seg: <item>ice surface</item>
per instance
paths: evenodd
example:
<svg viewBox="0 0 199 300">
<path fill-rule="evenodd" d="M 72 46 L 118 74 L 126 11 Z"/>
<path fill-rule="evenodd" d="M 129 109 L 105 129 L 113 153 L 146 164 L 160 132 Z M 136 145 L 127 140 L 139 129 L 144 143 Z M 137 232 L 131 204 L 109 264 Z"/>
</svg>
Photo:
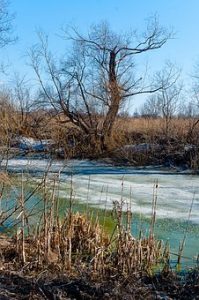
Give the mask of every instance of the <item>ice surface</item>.
<svg viewBox="0 0 199 300">
<path fill-rule="evenodd" d="M 194 199 L 193 207 L 191 215 L 191 220 L 199 224 L 199 176 L 195 175 L 177 173 L 158 168 L 150 167 L 144 168 L 122 167 L 117 167 L 108 165 L 94 161 L 82 160 L 73 160 L 65 161 L 61 160 L 53 161 L 45 159 L 10 159 L 8 162 L 8 170 L 12 172 L 27 172 L 39 178 L 44 171 L 48 171 L 50 178 L 60 171 L 61 185 L 61 195 L 66 197 L 66 186 L 70 184 L 71 176 L 75 192 L 75 196 L 78 200 L 88 202 L 103 207 L 112 208 L 113 201 L 120 201 L 122 197 L 123 203 L 129 203 L 131 198 L 131 206 L 133 212 L 140 213 L 147 215 L 151 215 L 151 207 L 154 191 L 154 183 L 158 180 L 158 187 L 156 191 L 157 195 L 157 217 L 162 218 L 170 218 L 187 220 L 192 200 Z M 7 163 L 3 160 L 2 166 Z"/>
</svg>

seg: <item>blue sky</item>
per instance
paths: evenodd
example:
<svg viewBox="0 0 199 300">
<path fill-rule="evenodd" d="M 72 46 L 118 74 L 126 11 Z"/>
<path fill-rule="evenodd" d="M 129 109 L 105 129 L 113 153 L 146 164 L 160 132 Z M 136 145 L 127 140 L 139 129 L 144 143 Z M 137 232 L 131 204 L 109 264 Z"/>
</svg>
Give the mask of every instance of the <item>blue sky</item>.
<svg viewBox="0 0 199 300">
<path fill-rule="evenodd" d="M 27 50 L 37 41 L 36 30 L 40 28 L 50 35 L 50 40 L 52 49 L 56 54 L 64 53 L 66 43 L 57 36 L 61 33 L 61 27 L 68 25 L 75 25 L 82 31 L 86 31 L 91 24 L 106 20 L 110 23 L 111 27 L 118 32 L 124 32 L 127 30 L 137 28 L 141 33 L 144 29 L 146 19 L 152 15 L 157 14 L 160 24 L 169 28 L 173 28 L 175 32 L 175 38 L 169 41 L 163 48 L 152 53 L 147 57 L 154 70 L 159 69 L 163 66 L 164 61 L 168 59 L 180 66 L 183 70 L 183 77 L 186 82 L 188 75 L 192 72 L 194 63 L 199 59 L 199 0 L 191 0 L 131 0 L 69 0 L 10 0 L 10 10 L 16 14 L 14 25 L 15 32 L 19 39 L 15 45 L 9 46 L 1 50 L 1 60 L 10 63 L 9 73 L 11 74 L 15 71 L 31 77 L 32 73 L 26 64 L 28 60 L 25 55 Z M 3 80 L 9 81 L 9 77 Z"/>
</svg>

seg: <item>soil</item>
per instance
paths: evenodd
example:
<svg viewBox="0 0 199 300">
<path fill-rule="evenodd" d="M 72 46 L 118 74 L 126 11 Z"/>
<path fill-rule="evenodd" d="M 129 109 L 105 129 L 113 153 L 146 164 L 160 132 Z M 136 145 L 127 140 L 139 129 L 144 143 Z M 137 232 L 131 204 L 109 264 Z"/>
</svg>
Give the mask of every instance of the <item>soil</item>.
<svg viewBox="0 0 199 300">
<path fill-rule="evenodd" d="M 75 299 L 79 300 L 82 299 L 96 299 L 101 300 L 116 299 L 121 300 L 146 299 L 158 299 L 162 300 L 177 299 L 199 299 L 199 275 L 198 271 L 194 271 L 185 276 L 180 276 L 169 272 L 167 275 L 157 275 L 153 277 L 136 277 L 134 276 L 126 278 L 109 279 L 95 282 L 88 278 L 69 278 L 65 275 L 54 275 L 44 272 L 34 277 L 28 277 L 24 276 L 19 273 L 14 273 L 6 271 L 0 271 L 0 300 L 17 299 L 31 299 L 44 299 L 55 300 L 68 299 L 66 300 Z"/>
</svg>

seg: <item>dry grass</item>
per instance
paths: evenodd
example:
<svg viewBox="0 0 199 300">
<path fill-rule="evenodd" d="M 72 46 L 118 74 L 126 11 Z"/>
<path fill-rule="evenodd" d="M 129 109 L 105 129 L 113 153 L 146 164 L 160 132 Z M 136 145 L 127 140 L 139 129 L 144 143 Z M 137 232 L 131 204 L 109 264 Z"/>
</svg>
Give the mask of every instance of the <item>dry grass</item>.
<svg viewBox="0 0 199 300">
<path fill-rule="evenodd" d="M 151 273 L 154 266 L 162 262 L 164 253 L 162 243 L 158 241 L 152 236 L 140 238 L 134 238 L 131 233 L 122 228 L 117 228 L 112 240 L 104 231 L 97 221 L 95 223 L 91 222 L 87 216 L 76 213 L 67 216 L 57 227 L 54 227 L 46 233 L 44 229 L 39 229 L 35 235 L 27 236 L 24 240 L 22 229 L 18 229 L 16 236 L 7 243 L 5 248 L 1 243 L 2 256 L 4 263 L 2 268 L 17 270 L 22 269 L 26 272 L 39 272 L 47 268 L 58 270 L 73 275 L 81 275 L 88 272 L 92 278 L 102 278 L 110 275 L 115 276 L 127 276 L 141 272 Z"/>
<path fill-rule="evenodd" d="M 164 137 L 165 131 L 164 133 L 165 127 L 165 120 L 162 118 L 118 118 L 115 125 L 115 131 L 122 130 L 127 136 L 131 137 L 139 142 L 139 136 L 146 140 L 153 141 L 157 140 L 157 137 Z M 194 119 L 182 118 L 172 118 L 170 124 L 170 134 L 171 138 L 176 138 L 182 141 L 187 141 L 187 136 L 195 121 Z M 199 130 L 199 126 L 195 128 L 195 134 L 198 134 Z"/>
<path fill-rule="evenodd" d="M 60 216 L 60 202 L 57 196 L 59 189 L 59 181 L 54 181 L 53 187 L 49 192 L 48 188 L 47 173 L 43 179 L 34 190 L 32 194 L 39 189 L 42 196 L 43 207 L 39 220 L 35 215 L 31 216 L 25 205 L 29 201 L 24 192 L 24 179 L 22 174 L 19 195 L 17 201 L 17 221 L 12 233 L 12 237 L 0 234 L 1 279 L 0 297 L 11 296 L 17 299 L 26 299 L 56 299 L 93 299 L 154 299 L 162 296 L 183 294 L 182 299 L 190 299 L 186 296 L 194 289 L 194 296 L 198 293 L 197 282 L 193 273 L 193 281 L 187 281 L 186 289 L 177 275 L 173 275 L 170 269 L 170 259 L 169 244 L 165 245 L 161 242 L 154 237 L 154 230 L 156 222 L 156 214 L 158 182 L 154 182 L 151 220 L 151 224 L 148 236 L 140 235 L 136 237 L 132 235 L 133 218 L 131 208 L 131 201 L 123 200 L 121 194 L 121 201 L 113 203 L 112 216 L 114 220 L 114 226 L 111 232 L 105 232 L 104 221 L 100 223 L 97 214 L 92 212 L 88 206 L 83 213 L 75 212 L 73 198 L 73 190 L 69 191 L 69 205 L 65 208 L 64 217 Z M 3 174 L 2 178 L 9 187 L 10 178 Z M 37 222 L 30 229 L 31 217 L 36 218 Z M 159 274 L 154 273 L 154 268 L 164 270 Z M 183 242 L 179 252 L 179 261 L 182 254 Z M 108 212 L 104 211 L 104 220 Z M 123 210 L 125 204 L 126 210 Z M 189 214 L 191 213 L 192 205 Z"/>
<path fill-rule="evenodd" d="M 37 110 L 23 115 L 19 112 L 5 108 L 4 110 L 0 110 L 0 116 L 2 121 L 0 127 L 1 140 L 0 145 L 5 146 L 9 148 L 14 136 L 22 135 L 28 137 L 32 137 L 36 139 L 50 139 L 54 141 L 54 147 L 58 149 L 62 149 L 65 157 L 87 157 L 103 155 L 98 148 L 98 140 L 93 148 L 89 143 L 90 139 L 81 130 L 69 122 L 65 122 L 66 120 L 63 115 L 56 115 L 52 112 L 43 110 Z M 176 143 L 185 143 L 198 144 L 199 126 L 197 119 L 191 118 L 173 118 L 167 122 L 164 118 L 146 118 L 142 117 L 138 118 L 128 117 L 118 117 L 115 122 L 112 135 L 108 144 L 108 150 L 111 151 L 124 145 L 129 144 L 149 143 L 160 144 L 165 142 L 176 141 Z"/>
<path fill-rule="evenodd" d="M 7 244 L 0 242 L 1 247 L 2 269 L 21 270 L 26 273 L 39 272 L 45 269 L 52 269 L 56 271 L 66 272 L 71 275 L 80 276 L 87 274 L 93 278 L 100 279 L 109 276 L 122 276 L 127 277 L 132 274 L 136 274 L 142 272 L 151 273 L 154 266 L 161 263 L 168 263 L 168 252 L 166 252 L 161 241 L 156 240 L 153 233 L 155 224 L 156 204 L 153 200 L 153 210 L 150 234 L 147 236 L 134 237 L 131 232 L 132 220 L 132 214 L 129 203 L 125 212 L 123 210 L 123 203 L 114 203 L 112 216 L 113 215 L 115 227 L 108 233 L 104 230 L 104 226 L 98 221 L 98 215 L 90 212 L 88 206 L 85 213 L 81 213 L 73 211 L 73 203 L 71 195 L 69 207 L 65 211 L 64 217 L 60 217 L 59 199 L 55 196 L 55 189 L 47 193 L 46 179 L 44 179 L 42 188 L 43 194 L 43 208 L 39 222 L 30 228 L 30 215 L 25 207 L 27 199 L 24 198 L 23 178 L 22 177 L 20 197 L 17 202 L 17 220 L 15 229 L 12 238 L 7 240 Z"/>
<path fill-rule="evenodd" d="M 12 184 L 12 182 L 9 176 L 6 172 L 0 172 L 0 182 L 2 185 L 6 185 L 11 186 Z"/>
</svg>

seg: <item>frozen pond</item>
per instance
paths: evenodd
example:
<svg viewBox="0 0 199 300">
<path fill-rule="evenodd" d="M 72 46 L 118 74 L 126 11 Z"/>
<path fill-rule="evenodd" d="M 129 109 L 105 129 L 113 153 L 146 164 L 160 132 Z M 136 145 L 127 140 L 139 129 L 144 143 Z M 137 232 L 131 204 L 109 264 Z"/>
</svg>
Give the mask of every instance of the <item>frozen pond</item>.
<svg viewBox="0 0 199 300">
<path fill-rule="evenodd" d="M 199 224 L 199 176 L 168 171 L 158 168 L 149 167 L 145 168 L 121 167 L 116 167 L 97 162 L 72 160 L 68 161 L 54 161 L 34 159 L 30 160 L 26 159 L 12 159 L 8 161 L 8 171 L 18 173 L 24 172 L 32 175 L 35 177 L 40 177 L 44 171 L 48 172 L 50 177 L 59 172 L 61 177 L 61 185 L 63 185 L 63 190 L 67 181 L 71 180 L 71 174 L 76 196 L 80 201 L 88 201 L 94 204 L 103 206 L 106 203 L 107 208 L 111 208 L 113 201 L 123 198 L 124 202 L 131 200 L 132 211 L 138 213 L 151 214 L 151 205 L 153 197 L 153 191 L 154 183 L 158 180 L 157 197 L 157 216 L 160 218 L 175 218 L 187 220 L 191 203 L 194 197 L 193 207 L 190 220 Z"/>
<path fill-rule="evenodd" d="M 150 216 L 152 208 L 152 202 L 154 191 L 154 183 L 157 182 L 158 186 L 155 192 L 157 195 L 157 236 L 165 240 L 169 239 L 172 247 L 177 251 L 178 244 L 183 238 L 185 230 L 187 234 L 185 254 L 190 257 L 197 256 L 199 249 L 199 176 L 172 171 L 167 171 L 163 169 L 151 167 L 144 168 L 122 167 L 117 167 L 93 161 L 80 161 L 76 160 L 64 161 L 55 161 L 36 159 L 12 159 L 8 161 L 8 171 L 15 173 L 20 173 L 21 171 L 37 178 L 41 177 L 44 171 L 48 171 L 49 178 L 53 178 L 59 171 L 60 175 L 61 186 L 60 195 L 62 198 L 66 197 L 66 187 L 72 183 L 76 199 L 102 208 L 106 207 L 111 209 L 113 201 L 119 201 L 122 199 L 124 203 L 131 203 L 131 207 L 132 211 L 135 215 L 135 222 L 138 230 L 141 226 L 145 226 L 147 222 L 147 216 Z M 189 210 L 193 201 L 193 208 L 189 217 Z"/>
</svg>

